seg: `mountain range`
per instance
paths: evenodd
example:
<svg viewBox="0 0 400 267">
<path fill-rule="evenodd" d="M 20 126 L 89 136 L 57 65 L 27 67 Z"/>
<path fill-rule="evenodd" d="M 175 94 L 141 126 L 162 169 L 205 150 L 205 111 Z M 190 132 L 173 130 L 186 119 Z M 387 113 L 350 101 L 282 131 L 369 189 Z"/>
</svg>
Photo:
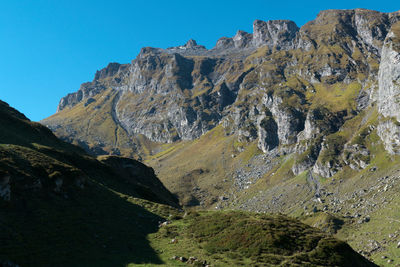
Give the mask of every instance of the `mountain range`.
<svg viewBox="0 0 400 267">
<path fill-rule="evenodd" d="M 397 228 L 400 218 L 395 209 L 400 203 L 399 167 L 400 157 L 400 12 L 386 13 L 363 9 L 321 11 L 315 19 L 300 27 L 290 20 L 253 21 L 253 34 L 238 30 L 235 36 L 220 38 L 213 49 L 208 49 L 191 39 L 184 45 L 165 49 L 145 47 L 130 64 L 112 63 L 95 73 L 93 81 L 81 84 L 79 90 L 62 98 L 54 115 L 39 122 L 52 130 L 59 140 L 44 127 L 30 122 L 16 111 L 12 114 L 50 137 L 45 142 L 28 131 L 25 136 L 13 136 L 10 132 L 19 132 L 20 127 L 0 135 L 1 142 L 13 146 L 11 151 L 22 149 L 42 154 L 57 162 L 39 171 L 33 168 L 18 170 L 20 165 L 5 165 L 4 169 L 13 174 L 26 173 L 31 185 L 42 174 L 49 177 L 50 194 L 59 194 L 65 183 L 63 177 L 60 187 L 57 171 L 85 181 L 100 173 L 101 181 L 94 184 L 103 185 L 103 180 L 114 182 L 116 176 L 132 188 L 130 193 L 107 187 L 120 193 L 151 202 L 153 206 L 166 205 L 178 215 L 180 207 L 190 212 L 176 223 L 156 231 L 155 246 L 170 251 L 160 236 L 173 239 L 183 233 L 184 242 L 208 242 L 203 249 L 214 255 L 223 251 L 236 251 L 225 263 L 240 265 L 260 263 L 273 264 L 347 265 L 348 263 L 320 258 L 313 261 L 313 256 L 295 257 L 281 247 L 277 251 L 291 257 L 256 255 L 235 245 L 234 233 L 248 235 L 243 229 L 259 220 L 261 225 L 273 219 L 278 225 L 287 224 L 287 217 L 263 217 L 263 213 L 280 213 L 294 218 L 347 242 L 357 252 L 377 264 L 400 264 L 400 233 Z M 228 243 L 217 232 L 232 223 L 232 228 L 224 232 Z M 231 263 L 238 254 L 252 261 Z M 8 199 L 13 192 L 6 188 L 1 194 Z M 221 225 L 210 221 L 213 216 L 227 225 Z M 216 228 L 206 230 L 208 224 L 217 224 Z M 198 219 L 200 230 L 191 222 Z M 221 211 L 209 216 L 210 209 Z M 74 180 L 71 184 L 84 185 Z M 363 262 L 363 257 L 353 262 Z"/>
</svg>

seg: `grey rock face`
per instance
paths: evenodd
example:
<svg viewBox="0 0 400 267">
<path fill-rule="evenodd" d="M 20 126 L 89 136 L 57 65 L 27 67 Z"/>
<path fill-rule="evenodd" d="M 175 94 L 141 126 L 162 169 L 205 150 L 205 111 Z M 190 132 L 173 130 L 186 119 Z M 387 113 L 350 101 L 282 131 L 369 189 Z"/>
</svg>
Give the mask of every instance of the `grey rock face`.
<svg viewBox="0 0 400 267">
<path fill-rule="evenodd" d="M 121 64 L 117 63 L 109 63 L 107 67 L 99 71 L 96 71 L 95 77 L 94 80 L 98 80 L 107 78 L 108 77 L 114 76 L 119 70 L 121 66 Z"/>
<path fill-rule="evenodd" d="M 387 33 L 387 28 L 389 24 L 388 18 L 386 14 L 381 15 L 381 13 L 377 12 L 371 13 L 361 9 L 356 9 L 354 17 L 354 25 L 356 30 L 359 37 L 367 46 L 370 51 L 380 54 L 381 48 L 381 44 L 375 41 L 376 40 L 383 42 Z M 374 21 L 374 16 L 376 19 L 376 16 L 379 16 L 379 24 L 371 24 L 372 21 Z"/>
<path fill-rule="evenodd" d="M 353 145 L 345 145 L 343 156 L 344 162 L 347 165 L 351 168 L 355 170 L 359 170 L 364 169 L 368 166 L 370 160 L 369 156 L 370 154 L 369 150 L 363 145 L 355 144 Z"/>
<path fill-rule="evenodd" d="M 329 162 L 322 163 L 318 161 L 317 161 L 313 167 L 313 172 L 323 177 L 327 178 L 331 177 L 335 174 L 340 170 L 342 169 L 342 166 L 336 164 L 328 161 Z"/>
<path fill-rule="evenodd" d="M 229 49 L 234 48 L 234 43 L 232 38 L 224 37 L 223 37 L 219 39 L 216 44 L 215 49 L 221 50 L 225 50 Z"/>
<path fill-rule="evenodd" d="M 217 125 L 221 119 L 224 108 L 235 101 L 237 92 L 243 77 L 239 76 L 234 82 L 228 83 L 221 78 L 224 74 L 215 69 L 217 60 L 212 58 L 194 59 L 177 54 L 154 53 L 154 51 L 142 50 L 139 56 L 132 63 L 127 86 L 122 89 L 121 99 L 133 94 L 136 100 L 131 103 L 120 103 L 116 105 L 116 117 L 126 131 L 131 134 L 143 134 L 151 140 L 159 142 L 171 142 L 179 140 L 191 140 L 200 136 Z M 220 59 L 219 64 L 224 64 Z M 140 103 L 148 103 L 142 106 Z"/>
<path fill-rule="evenodd" d="M 319 153 L 321 149 L 321 144 L 317 141 L 313 144 L 307 145 L 307 150 L 302 153 L 306 153 L 306 155 L 302 158 L 296 160 L 292 167 L 292 172 L 296 175 L 298 175 L 303 172 L 313 167 L 318 158 Z"/>
<path fill-rule="evenodd" d="M 76 92 L 75 93 L 71 93 L 61 99 L 57 108 L 57 112 L 61 111 L 67 107 L 72 107 L 79 103 L 80 102 L 85 98 L 93 96 L 105 90 L 105 88 L 101 86 L 99 88 L 98 86 L 90 88 L 91 84 L 87 83 L 88 84 L 82 84 L 80 89 Z"/>
<path fill-rule="evenodd" d="M 275 120 L 277 125 L 278 131 L 277 131 L 280 144 L 288 145 L 293 144 L 297 142 L 297 134 L 304 129 L 304 121 L 303 114 L 295 109 L 289 108 L 281 103 L 283 102 L 282 98 L 278 97 L 272 98 L 267 96 L 263 98 L 263 102 L 270 111 Z"/>
<path fill-rule="evenodd" d="M 345 44 L 343 47 L 351 53 L 354 51 L 354 47 L 356 47 L 364 53 L 371 53 L 376 56 L 380 56 L 383 41 L 385 38 L 392 24 L 400 19 L 399 12 L 389 13 L 384 13 L 363 9 L 355 9 L 353 10 L 325 10 L 320 12 L 315 20 L 307 23 L 306 27 L 302 27 L 299 32 L 298 37 L 297 47 L 307 50 L 316 45 L 310 38 L 307 25 L 315 25 L 328 27 L 333 23 L 337 23 L 337 24 L 334 30 L 341 35 L 349 36 L 352 40 L 352 44 Z M 332 36 L 331 43 L 339 41 L 335 40 Z"/>
<path fill-rule="evenodd" d="M 193 39 L 189 39 L 191 40 L 188 40 L 186 44 L 184 46 L 185 48 L 190 49 L 205 49 L 205 47 L 197 44 L 197 42 Z"/>
<path fill-rule="evenodd" d="M 383 116 L 388 117 L 395 117 L 397 121 L 400 121 L 400 55 L 399 51 L 394 50 L 393 47 L 392 37 L 396 34 L 390 32 L 387 37 L 384 45 L 382 51 L 382 55 L 381 62 L 379 70 L 379 88 L 378 105 L 379 111 Z"/>
<path fill-rule="evenodd" d="M 253 24 L 253 34 L 239 30 L 234 37 L 230 38 L 224 37 L 218 40 L 214 50 L 219 50 L 223 49 L 227 50 L 235 48 L 237 49 L 250 48 L 255 49 L 263 46 L 267 46 L 272 49 L 275 48 L 278 50 L 286 50 L 293 49 L 296 45 L 296 35 L 299 29 L 293 21 L 287 20 L 279 20 L 267 21 L 255 20 Z"/>
<path fill-rule="evenodd" d="M 249 33 L 239 30 L 233 38 L 232 38 L 234 45 L 235 48 L 245 48 L 250 46 L 253 38 L 253 35 Z"/>
<path fill-rule="evenodd" d="M 400 154 L 400 126 L 398 122 L 395 122 L 391 120 L 387 120 L 385 121 L 380 123 L 377 128 L 377 133 L 382 140 L 387 151 L 392 154 Z"/>
<path fill-rule="evenodd" d="M 336 132 L 344 122 L 343 118 L 346 114 L 346 112 L 341 112 L 334 114 L 323 108 L 319 108 L 315 109 L 312 109 L 308 111 L 305 121 L 304 126 L 304 130 L 298 134 L 298 140 L 306 140 L 315 138 L 321 134 L 326 134 Z"/>
<path fill-rule="evenodd" d="M 383 142 L 386 150 L 393 154 L 395 153 L 399 153 L 400 137 L 400 78 L 400 61 L 399 36 L 395 36 L 398 34 L 392 31 L 386 37 L 382 51 L 382 57 L 379 72 L 378 108 L 380 113 L 387 118 L 386 120 L 381 122 L 378 126 L 377 131 Z"/>
<path fill-rule="evenodd" d="M 258 147 L 265 153 L 273 149 L 279 145 L 278 128 L 278 126 L 272 117 L 263 115 L 258 118 L 257 126 L 258 134 L 257 132 L 258 138 Z"/>
<path fill-rule="evenodd" d="M 294 40 L 299 29 L 296 24 L 292 21 L 288 20 L 280 20 L 266 21 L 256 20 L 253 24 L 253 46 L 260 47 L 266 45 L 271 48 L 275 47 L 279 50 L 287 50 L 295 47 Z"/>
<path fill-rule="evenodd" d="M 319 126 L 316 122 L 319 117 L 317 116 L 321 114 L 319 114 L 312 111 L 314 110 L 308 112 L 306 118 L 303 131 L 299 133 L 298 138 L 300 140 L 305 140 L 309 139 L 314 138 L 319 134 L 321 133 L 321 130 Z"/>
</svg>

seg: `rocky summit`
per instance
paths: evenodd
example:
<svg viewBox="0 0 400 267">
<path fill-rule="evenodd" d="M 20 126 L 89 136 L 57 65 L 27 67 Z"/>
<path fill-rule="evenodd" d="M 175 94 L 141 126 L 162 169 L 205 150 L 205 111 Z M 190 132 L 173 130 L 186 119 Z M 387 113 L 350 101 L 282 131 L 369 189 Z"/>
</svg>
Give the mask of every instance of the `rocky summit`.
<svg viewBox="0 0 400 267">
<path fill-rule="evenodd" d="M 398 101 L 400 88 L 400 12 L 386 13 L 363 9 L 321 11 L 315 19 L 299 27 L 291 20 L 254 21 L 252 34 L 239 30 L 234 37 L 221 37 L 210 50 L 192 40 L 181 46 L 164 49 L 145 47 L 130 64 L 112 63 L 96 73 L 93 81 L 82 84 L 79 90 L 62 98 L 56 114 L 40 122 L 48 127 L 61 139 L 80 146 L 93 155 L 120 155 L 140 159 L 154 168 L 158 176 L 170 191 L 178 196 L 183 206 L 218 209 L 239 209 L 248 211 L 285 213 L 332 233 L 345 240 L 356 250 L 378 263 L 400 263 L 399 259 L 397 231 L 392 227 L 400 218 L 393 210 L 399 202 L 398 194 L 400 190 L 396 182 L 400 175 L 398 167 L 400 150 L 400 109 Z"/>
</svg>

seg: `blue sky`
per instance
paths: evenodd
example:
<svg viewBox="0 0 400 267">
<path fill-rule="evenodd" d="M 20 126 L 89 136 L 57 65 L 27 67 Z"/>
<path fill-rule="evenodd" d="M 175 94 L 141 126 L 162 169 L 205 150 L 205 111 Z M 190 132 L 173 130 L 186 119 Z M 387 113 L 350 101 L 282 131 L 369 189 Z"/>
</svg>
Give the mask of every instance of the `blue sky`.
<svg viewBox="0 0 400 267">
<path fill-rule="evenodd" d="M 55 0 L 12 0 L 0 2 L 0 99 L 7 102 L 33 120 L 37 121 L 55 113 L 60 98 L 79 89 L 81 83 L 92 80 L 96 70 L 103 68 L 110 62 L 127 63 L 134 59 L 142 46 L 165 47 L 181 45 L 191 38 L 208 48 L 212 48 L 221 36 L 233 36 L 239 29 L 251 32 L 253 20 L 292 19 L 300 26 L 310 20 L 314 19 L 320 10 L 333 9 L 367 8 L 385 12 L 398 11 L 400 7 L 394 0 L 366 1 L 263 1 L 259 0 L 201 1 L 157 1 L 99 0 L 95 1 Z"/>
</svg>

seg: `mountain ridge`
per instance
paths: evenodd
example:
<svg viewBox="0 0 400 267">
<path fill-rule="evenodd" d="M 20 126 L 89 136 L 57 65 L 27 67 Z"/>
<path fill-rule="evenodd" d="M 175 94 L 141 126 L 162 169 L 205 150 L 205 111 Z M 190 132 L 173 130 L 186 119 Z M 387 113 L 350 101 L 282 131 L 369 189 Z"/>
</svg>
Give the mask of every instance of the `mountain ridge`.
<svg viewBox="0 0 400 267">
<path fill-rule="evenodd" d="M 143 48 L 136 59 L 130 64 L 111 63 L 105 68 L 97 72 L 92 82 L 83 84 L 78 92 L 70 94 L 61 100 L 58 109 L 60 111 L 67 107 L 71 108 L 85 99 L 85 107 L 94 101 L 93 96 L 101 94 L 108 88 L 119 91 L 124 95 L 130 92 L 139 96 L 141 102 L 149 103 L 153 102 L 157 105 L 147 109 L 146 113 L 133 111 L 129 104 L 122 104 L 124 97 L 113 106 L 114 120 L 127 135 L 142 134 L 152 141 L 169 143 L 180 140 L 194 140 L 220 123 L 227 124 L 230 117 L 223 109 L 230 108 L 235 112 L 235 102 L 240 102 L 240 91 L 244 91 L 244 85 L 252 87 L 251 79 L 260 67 L 256 68 L 251 65 L 261 65 L 257 62 L 251 62 L 251 56 L 245 61 L 236 58 L 235 52 L 230 59 L 214 57 L 211 52 L 210 57 L 201 58 L 185 57 L 186 50 L 204 50 L 204 47 L 198 48 L 198 44 L 165 49 Z M 377 69 L 370 69 L 379 63 L 380 49 L 374 42 L 382 43 L 388 29 L 399 17 L 398 12 L 383 13 L 361 9 L 354 10 L 335 10 L 321 11 L 316 19 L 299 28 L 291 21 L 283 20 L 264 22 L 256 20 L 254 24 L 254 36 L 257 44 L 262 44 L 262 52 L 272 53 L 271 46 L 277 54 L 286 45 L 278 45 L 289 37 L 295 43 L 286 47 L 297 46 L 306 53 L 310 45 L 316 46 L 315 41 L 309 38 L 312 34 L 310 28 L 331 27 L 329 23 L 333 21 L 334 31 L 344 32 L 348 36 L 361 42 L 360 48 L 374 55 L 366 62 L 357 62 L 349 54 L 348 42 L 343 43 L 340 53 L 349 58 L 347 62 L 337 59 L 327 61 L 327 65 L 318 67 L 317 72 L 294 70 L 302 77 L 311 82 L 330 84 L 340 82 L 348 85 L 355 78 L 351 71 L 371 75 L 377 75 Z M 298 117 L 299 123 L 290 125 L 288 130 L 279 125 L 279 116 L 288 117 L 297 116 L 288 112 L 277 115 L 281 112 L 274 102 L 272 97 L 267 93 L 262 101 L 267 108 L 273 111 L 273 117 L 277 125 L 279 142 L 283 144 L 292 142 L 285 135 L 297 128 L 297 133 L 303 129 L 305 121 L 305 114 Z M 251 137 L 260 139 L 259 148 L 265 151 L 269 145 L 265 146 L 262 136 L 265 130 L 260 125 L 263 118 L 249 114 L 253 118 L 255 126 L 251 131 L 258 131 Z M 371 90 L 360 90 L 357 105 L 367 105 L 371 98 Z M 366 31 L 365 25 L 371 17 L 378 20 L 372 30 Z M 288 64 L 299 64 L 297 59 L 293 62 L 284 63 L 280 68 L 289 69 Z M 278 68 L 269 74 L 284 77 L 291 73 L 281 75 Z M 301 97 L 300 102 L 304 102 L 304 92 L 293 91 Z M 155 102 L 153 96 L 146 99 L 146 94 L 161 95 Z M 332 81 L 320 81 L 325 77 L 337 77 Z M 46 119 L 42 121 L 52 128 L 51 119 Z M 350 70 L 343 73 L 342 63 Z M 296 29 L 291 31 L 286 30 L 289 24 Z M 148 122 L 157 122 L 160 126 L 148 125 Z M 365 78 L 360 87 L 367 87 Z M 318 46 L 324 46 L 325 40 L 322 40 Z M 135 108 L 145 109 L 138 103 Z M 277 36 L 283 32 L 281 39 L 272 36 Z M 168 96 L 174 102 L 163 99 Z M 305 87 L 304 82 L 300 82 L 300 87 Z M 278 31 L 273 27 L 279 24 Z M 269 84 L 277 86 L 272 80 Z M 239 123 L 235 117 L 234 125 Z M 279 66 L 279 62 L 270 62 Z M 228 75 L 228 79 L 219 79 Z M 173 88 L 179 88 L 183 91 L 177 91 Z M 217 46 L 207 51 L 216 50 Z M 294 111 L 300 114 L 305 111 Z M 361 33 L 354 37 L 354 33 Z M 216 71 L 217 66 L 221 71 Z"/>
<path fill-rule="evenodd" d="M 79 92 L 62 100 L 61 109 L 54 115 L 42 121 L 59 136 L 70 142 L 83 145 L 90 153 L 123 155 L 140 159 L 154 168 L 166 187 L 178 196 L 182 205 L 216 209 L 228 208 L 264 212 L 280 212 L 309 221 L 324 228 L 333 221 L 343 221 L 343 227 L 336 232 L 360 252 L 381 264 L 383 255 L 396 246 L 396 240 L 384 238 L 391 232 L 389 223 L 382 224 L 382 230 L 378 230 L 380 217 L 385 217 L 388 222 L 398 218 L 390 211 L 398 202 L 396 198 L 400 139 L 398 104 L 399 82 L 399 28 L 400 12 L 385 13 L 362 9 L 321 11 L 316 18 L 299 28 L 287 20 L 267 22 L 256 21 L 253 35 L 239 30 L 234 37 L 218 39 L 216 47 L 207 50 L 192 40 L 182 46 L 165 49 L 143 48 L 131 64 L 118 65 L 114 64 L 100 71 L 93 82 L 83 85 Z M 367 229 L 365 235 L 377 242 L 363 243 L 365 236 L 359 229 Z M 389 252 L 391 257 L 396 258 L 397 252 Z"/>
</svg>

